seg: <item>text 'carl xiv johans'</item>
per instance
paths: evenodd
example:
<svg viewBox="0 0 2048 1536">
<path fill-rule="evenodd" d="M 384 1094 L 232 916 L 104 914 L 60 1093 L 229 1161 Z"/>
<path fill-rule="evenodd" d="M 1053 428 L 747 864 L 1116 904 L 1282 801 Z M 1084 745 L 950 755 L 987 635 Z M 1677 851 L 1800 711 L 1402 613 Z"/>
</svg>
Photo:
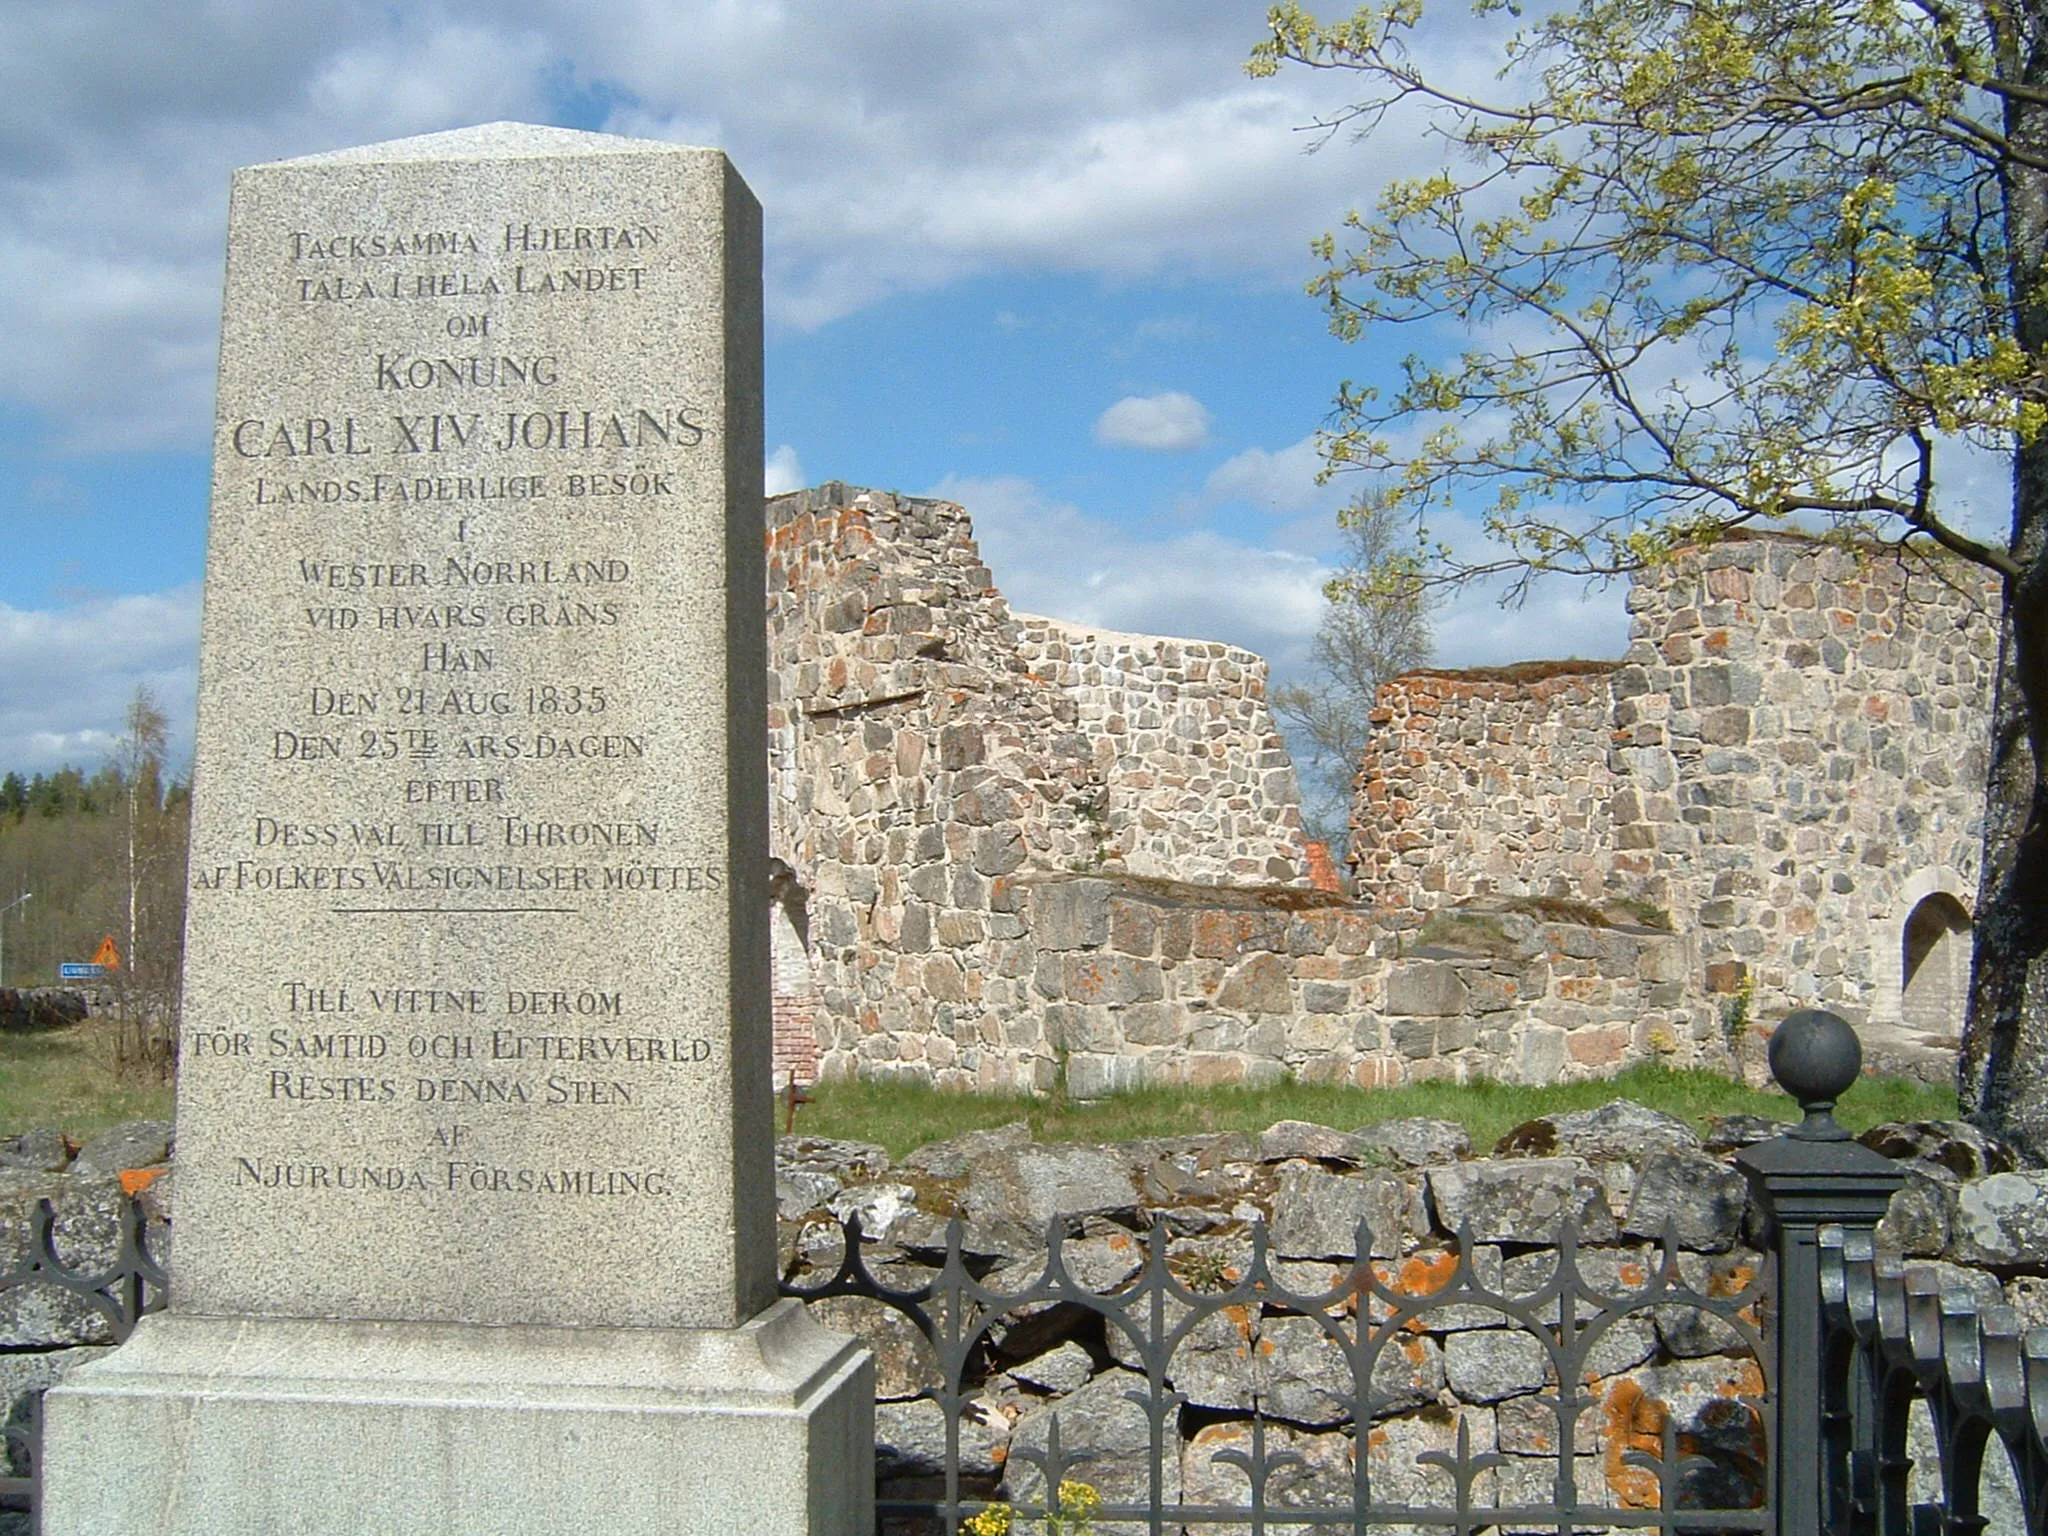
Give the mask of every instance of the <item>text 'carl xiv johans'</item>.
<svg viewBox="0 0 2048 1536">
<path fill-rule="evenodd" d="M 524 450 L 570 452 L 698 447 L 710 430 L 694 417 L 703 414 L 695 405 L 677 407 L 571 408 L 480 413 L 431 413 L 374 419 L 355 415 L 241 419 L 228 428 L 228 448 L 241 459 L 285 459 L 519 451 Z"/>
</svg>

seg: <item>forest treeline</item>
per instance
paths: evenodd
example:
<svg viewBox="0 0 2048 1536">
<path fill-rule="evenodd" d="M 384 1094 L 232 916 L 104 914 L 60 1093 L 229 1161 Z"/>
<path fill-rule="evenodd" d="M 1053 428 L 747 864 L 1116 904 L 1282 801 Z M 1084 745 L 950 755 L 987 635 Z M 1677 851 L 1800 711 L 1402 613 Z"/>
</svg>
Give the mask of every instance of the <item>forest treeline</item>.
<svg viewBox="0 0 2048 1536">
<path fill-rule="evenodd" d="M 0 775 L 0 907 L 0 986 L 55 986 L 62 961 L 91 961 L 103 940 L 111 937 L 123 963 L 117 981 L 141 984 L 176 975 L 184 912 L 184 854 L 189 817 L 190 786 L 165 776 L 156 761 L 146 760 L 134 769 L 112 762 L 90 773 L 71 765 L 50 773 Z"/>
<path fill-rule="evenodd" d="M 91 772 L 70 765 L 48 773 L 0 775 L 0 987 L 55 986 L 62 962 L 89 962 L 110 938 L 120 961 L 99 986 L 114 1005 L 118 1020 L 117 1061 L 169 1072 L 182 958 L 190 784 L 165 768 L 167 722 L 145 688 L 129 704 L 118 743 L 107 761 Z"/>
</svg>

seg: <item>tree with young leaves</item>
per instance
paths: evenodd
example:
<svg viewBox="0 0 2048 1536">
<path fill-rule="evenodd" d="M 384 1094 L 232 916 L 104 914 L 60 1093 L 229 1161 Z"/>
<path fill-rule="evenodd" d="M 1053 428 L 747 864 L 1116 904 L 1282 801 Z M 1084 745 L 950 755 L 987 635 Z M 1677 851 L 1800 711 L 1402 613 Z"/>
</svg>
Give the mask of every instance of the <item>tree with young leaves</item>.
<svg viewBox="0 0 2048 1536">
<path fill-rule="evenodd" d="M 186 828 L 182 791 L 167 788 L 164 760 L 169 738 L 169 721 L 148 685 L 138 685 L 126 709 L 112 764 L 119 786 L 123 814 L 121 880 L 125 897 L 125 943 L 112 978 L 122 1021 L 116 1050 L 121 1063 L 168 1079 L 172 1070 L 182 966 Z"/>
<path fill-rule="evenodd" d="M 1430 593 L 1415 577 L 1412 553 L 1395 545 L 1395 525 L 1384 519 L 1352 520 L 1343 527 L 1344 548 L 1340 566 L 1325 587 L 1326 608 L 1310 648 L 1308 678 L 1273 690 L 1272 706 L 1294 739 L 1302 782 L 1304 819 L 1310 836 L 1341 849 L 1346 835 L 1353 779 L 1364 747 L 1377 689 L 1386 680 L 1428 664 L 1433 654 Z"/>
<path fill-rule="evenodd" d="M 1401 159 L 1433 135 L 1443 164 L 1388 184 L 1373 208 L 1321 243 L 1314 289 L 1347 339 L 1410 324 L 1430 336 L 1388 392 L 1345 385 L 1323 447 L 1331 470 L 1366 475 L 1353 517 L 1410 523 L 1430 550 L 1432 580 L 1498 577 L 1516 594 L 1541 572 L 1613 578 L 1738 529 L 1789 522 L 1859 540 L 1938 550 L 1995 572 L 2005 596 L 1972 993 L 1958 1083 L 1971 1116 L 2048 1163 L 2048 433 L 2048 7 L 1944 0 L 1570 0 L 1525 22 L 1505 0 L 1478 0 L 1476 19 L 1426 16 L 1420 0 L 1387 0 L 1325 24 L 1291 3 L 1274 7 L 1252 73 L 1293 65 L 1355 74 L 1354 104 L 1318 126 L 1327 134 L 1401 135 Z M 2012 462 L 2011 521 L 2003 535 L 1984 534 L 1952 494 L 1962 461 L 1989 452 Z M 1502 72 L 1493 86 L 1468 91 L 1423 58 L 1459 22 L 1500 31 Z M 1432 515 L 1476 509 L 1490 538 L 1478 554 L 1430 537 Z"/>
</svg>

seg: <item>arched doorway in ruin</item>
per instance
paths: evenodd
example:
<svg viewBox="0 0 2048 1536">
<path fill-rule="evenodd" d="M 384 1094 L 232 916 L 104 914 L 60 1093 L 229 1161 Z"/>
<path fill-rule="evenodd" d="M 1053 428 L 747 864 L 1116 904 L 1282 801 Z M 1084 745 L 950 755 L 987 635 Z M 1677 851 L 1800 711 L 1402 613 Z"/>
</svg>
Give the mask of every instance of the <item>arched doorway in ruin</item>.
<svg viewBox="0 0 2048 1536">
<path fill-rule="evenodd" d="M 1911 909 L 1902 927 L 1900 941 L 1900 1019 L 1906 1028 L 1947 1040 L 1960 1037 L 1967 1005 L 1970 970 L 1972 921 L 1968 910 L 1956 895 L 1939 889 L 1922 897 Z"/>
</svg>

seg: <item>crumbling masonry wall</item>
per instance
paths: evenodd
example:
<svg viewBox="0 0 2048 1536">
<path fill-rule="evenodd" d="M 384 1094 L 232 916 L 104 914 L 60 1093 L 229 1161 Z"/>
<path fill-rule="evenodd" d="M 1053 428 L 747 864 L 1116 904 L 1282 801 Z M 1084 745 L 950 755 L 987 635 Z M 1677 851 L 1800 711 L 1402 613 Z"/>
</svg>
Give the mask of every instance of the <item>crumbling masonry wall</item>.
<svg viewBox="0 0 2048 1536">
<path fill-rule="evenodd" d="M 1426 911 L 1472 900 L 1543 896 L 1661 908 L 1694 946 L 1689 983 L 1738 1021 L 1821 1004 L 1848 1016 L 1878 1048 L 1940 1042 L 1906 1027 L 1903 999 L 1915 961 L 1912 925 L 1932 900 L 1961 915 L 1974 903 L 1982 823 L 1989 704 L 1996 657 L 1996 584 L 1962 563 L 1774 534 L 1680 552 L 1669 565 L 1634 579 L 1630 649 L 1619 667 L 1578 664 L 1402 677 L 1383 688 L 1355 797 L 1349 857 L 1362 887 L 1382 902 Z"/>
<path fill-rule="evenodd" d="M 1380 690 L 1354 811 L 1351 857 L 1359 886 L 1393 909 L 1431 910 L 1497 894 L 1602 896 L 1613 864 L 1613 775 L 1608 761 L 1614 664 L 1572 662 L 1403 676 Z"/>
<path fill-rule="evenodd" d="M 1299 843 L 1298 789 L 1289 755 L 1266 702 L 1267 664 L 1254 653 L 1219 643 L 1122 634 L 1019 613 L 1017 651 L 1033 677 L 1053 685 L 1074 705 L 1075 722 L 1103 766 L 1103 853 L 1134 875 L 1217 883 L 1294 883 L 1305 875 L 1305 851 Z"/>
<path fill-rule="evenodd" d="M 801 904 L 814 971 L 818 1069 L 826 1076 L 905 1071 L 945 1084 L 992 1088 L 1040 1084 L 1058 1053 L 1030 984 L 1033 963 L 1015 883 L 1020 876 L 1145 868 L 1188 880 L 1252 872 L 1262 881 L 1305 881 L 1306 858 L 1291 770 L 1264 700 L 1265 666 L 1251 653 L 1213 644 L 1113 636 L 1013 615 L 979 556 L 967 514 L 959 505 L 830 485 L 770 500 L 766 532 L 769 574 L 771 845 Z M 1202 816 L 1168 814 L 1199 800 Z"/>
</svg>

